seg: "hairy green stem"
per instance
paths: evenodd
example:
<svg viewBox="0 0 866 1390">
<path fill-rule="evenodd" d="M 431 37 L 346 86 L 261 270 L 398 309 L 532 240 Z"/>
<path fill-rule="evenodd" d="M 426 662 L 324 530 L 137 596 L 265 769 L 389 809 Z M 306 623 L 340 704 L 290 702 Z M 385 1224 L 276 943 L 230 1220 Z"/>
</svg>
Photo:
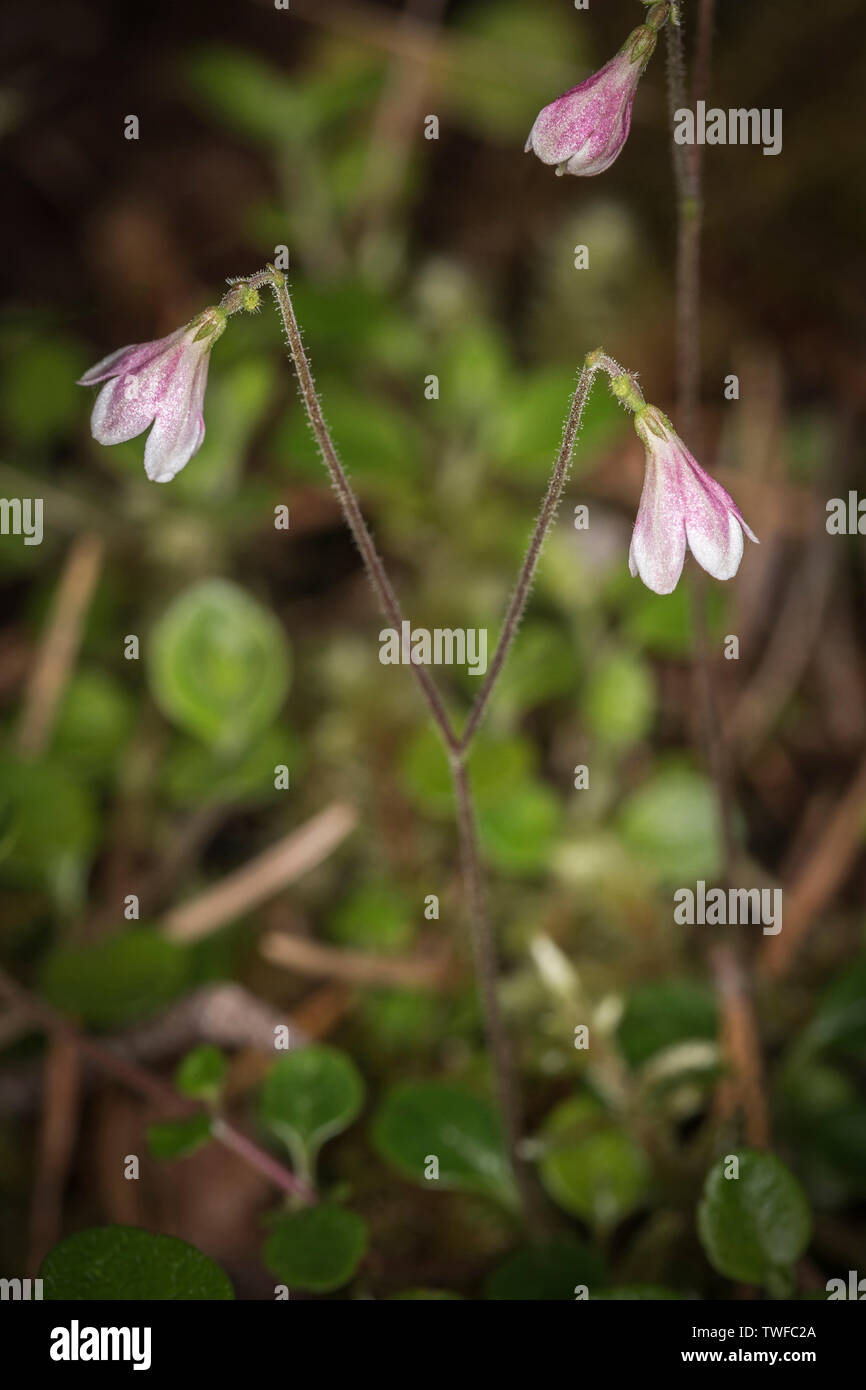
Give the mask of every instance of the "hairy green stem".
<svg viewBox="0 0 866 1390">
<path fill-rule="evenodd" d="M 503 623 L 499 640 L 490 666 L 468 717 L 460 743 L 461 750 L 466 750 L 482 721 L 495 686 L 508 655 L 523 614 L 544 542 L 557 513 L 570 468 L 575 444 L 585 406 L 597 367 L 585 365 L 580 374 L 564 429 L 562 441 L 549 484 Z"/>
<path fill-rule="evenodd" d="M 289 292 L 282 273 L 271 273 L 270 282 L 282 320 L 308 418 L 347 523 L 361 554 L 371 584 L 383 612 L 396 631 L 402 631 L 403 616 L 400 605 L 356 497 L 343 468 L 324 419 Z M 425 667 L 413 660 L 410 668 L 449 753 L 458 750 L 458 738 L 434 681 Z"/>
</svg>

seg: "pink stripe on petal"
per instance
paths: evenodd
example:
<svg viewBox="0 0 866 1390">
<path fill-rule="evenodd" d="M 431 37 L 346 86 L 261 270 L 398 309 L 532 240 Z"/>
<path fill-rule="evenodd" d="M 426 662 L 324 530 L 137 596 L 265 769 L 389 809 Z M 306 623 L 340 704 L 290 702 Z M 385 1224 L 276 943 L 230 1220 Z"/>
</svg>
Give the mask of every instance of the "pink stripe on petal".
<svg viewBox="0 0 866 1390">
<path fill-rule="evenodd" d="M 680 578 L 685 558 L 686 535 L 678 486 L 663 464 L 648 458 L 645 480 L 629 553 L 629 567 L 632 575 L 637 574 L 649 588 L 661 595 L 672 592 Z"/>
<path fill-rule="evenodd" d="M 160 408 L 160 402 L 170 389 L 173 377 L 183 375 L 184 348 L 173 343 L 167 349 L 144 364 L 138 371 L 126 371 L 105 385 L 97 398 L 91 418 L 92 435 L 98 442 L 108 445 L 127 441 L 146 430 Z"/>
<path fill-rule="evenodd" d="M 152 422 L 155 414 L 155 403 L 146 396 L 130 394 L 129 382 L 135 378 L 115 377 L 105 384 L 97 397 L 91 416 L 91 432 L 94 439 L 102 445 L 111 445 L 128 441 L 145 431 Z"/>
<path fill-rule="evenodd" d="M 679 451 L 679 477 L 685 505 L 686 534 L 689 547 L 699 564 L 716 579 L 727 580 L 736 574 L 743 556 L 744 538 L 742 529 L 731 499 L 724 488 L 702 470 L 683 447 Z"/>
<path fill-rule="evenodd" d="M 144 463 L 147 475 L 153 482 L 170 482 L 194 455 L 200 447 L 206 433 L 202 411 L 210 354 L 204 353 L 196 367 L 194 374 L 179 384 L 176 392 L 159 411 L 145 447 Z"/>
<path fill-rule="evenodd" d="M 112 377 L 128 372 L 137 371 L 171 347 L 185 334 L 186 329 L 180 329 L 165 338 L 144 343 L 126 346 L 108 355 L 88 370 L 77 382 L 81 385 L 93 385 Z"/>
<path fill-rule="evenodd" d="M 186 415 L 180 421 L 162 416 L 157 418 L 146 442 L 144 458 L 145 471 L 151 481 L 162 483 L 170 482 L 185 466 L 198 450 L 205 436 L 205 424 L 202 416 Z"/>
</svg>

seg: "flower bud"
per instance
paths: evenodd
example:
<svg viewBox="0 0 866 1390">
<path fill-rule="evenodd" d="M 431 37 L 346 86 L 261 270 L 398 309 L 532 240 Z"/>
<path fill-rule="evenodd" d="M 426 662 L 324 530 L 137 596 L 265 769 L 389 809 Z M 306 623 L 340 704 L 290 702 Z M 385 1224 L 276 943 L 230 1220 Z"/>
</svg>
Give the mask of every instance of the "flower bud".
<svg viewBox="0 0 866 1390">
<path fill-rule="evenodd" d="M 526 151 L 532 150 L 544 163 L 557 165 L 557 174 L 566 172 L 579 176 L 590 176 L 602 173 L 615 161 L 624 146 L 630 127 L 633 101 L 638 82 L 657 43 L 655 29 L 643 24 L 631 33 L 619 53 L 599 71 L 543 109 L 536 118 L 525 147 Z"/>
</svg>

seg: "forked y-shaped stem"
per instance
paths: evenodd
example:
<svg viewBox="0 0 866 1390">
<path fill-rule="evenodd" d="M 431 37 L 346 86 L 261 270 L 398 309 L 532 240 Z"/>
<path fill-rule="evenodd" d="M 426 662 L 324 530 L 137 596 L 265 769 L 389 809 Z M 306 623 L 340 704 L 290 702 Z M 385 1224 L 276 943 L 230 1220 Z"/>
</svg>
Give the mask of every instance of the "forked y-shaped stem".
<svg viewBox="0 0 866 1390">
<path fill-rule="evenodd" d="M 486 902 L 484 874 L 477 841 L 476 818 L 466 764 L 468 753 L 512 644 L 529 595 L 542 547 L 559 507 L 590 387 L 597 371 L 607 371 L 612 378 L 624 376 L 617 364 L 600 350 L 589 355 L 578 379 L 553 472 L 505 618 L 493 661 L 461 737 L 457 735 L 434 679 L 423 665 L 413 661 L 411 668 L 419 690 L 445 744 L 453 785 L 462 870 L 473 950 L 489 1049 L 510 1164 L 527 1223 L 535 1235 L 544 1233 L 545 1213 L 533 1172 L 521 1154 L 522 1109 L 517 1071 L 501 1011 L 498 994 L 498 956 Z M 284 274 L 271 266 L 246 280 L 235 282 L 221 306 L 230 313 L 242 307 L 240 290 L 270 285 L 282 320 L 308 418 L 346 520 L 361 553 L 372 586 L 382 610 L 393 626 L 402 631 L 403 612 L 326 425 Z"/>
</svg>

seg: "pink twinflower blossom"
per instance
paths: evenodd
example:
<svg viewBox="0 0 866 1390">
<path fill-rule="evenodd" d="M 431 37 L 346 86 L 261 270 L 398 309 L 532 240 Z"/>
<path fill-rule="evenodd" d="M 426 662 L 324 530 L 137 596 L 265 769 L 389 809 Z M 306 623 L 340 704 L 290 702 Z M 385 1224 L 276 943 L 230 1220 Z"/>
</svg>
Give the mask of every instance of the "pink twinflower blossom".
<svg viewBox="0 0 866 1390">
<path fill-rule="evenodd" d="M 539 113 L 531 130 L 525 148 L 534 152 L 543 163 L 558 166 L 556 172 L 584 176 L 598 175 L 609 168 L 619 155 L 629 134 L 633 102 L 639 80 L 656 46 L 656 35 L 652 27 L 642 26 L 633 31 L 617 55 L 598 71 L 547 106 Z"/>
<path fill-rule="evenodd" d="M 144 458 L 145 470 L 151 481 L 167 482 L 174 478 L 201 446 L 205 433 L 203 405 L 211 349 L 224 328 L 226 315 L 219 308 L 210 308 L 180 329 L 159 340 L 127 346 L 109 354 L 81 377 L 78 384 L 89 385 L 106 382 L 95 401 L 91 418 L 91 433 L 98 443 L 110 445 L 130 440 L 153 425 L 145 446 Z"/>
<path fill-rule="evenodd" d="M 714 578 L 725 581 L 737 573 L 744 551 L 744 536 L 757 543 L 757 539 L 726 490 L 700 467 L 675 432 L 668 418 L 656 407 L 645 406 L 634 414 L 635 427 L 646 448 L 646 467 L 644 484 L 629 554 L 630 574 L 639 576 L 650 589 L 662 595 L 672 592 L 680 579 L 687 545 L 698 562 Z"/>
</svg>

